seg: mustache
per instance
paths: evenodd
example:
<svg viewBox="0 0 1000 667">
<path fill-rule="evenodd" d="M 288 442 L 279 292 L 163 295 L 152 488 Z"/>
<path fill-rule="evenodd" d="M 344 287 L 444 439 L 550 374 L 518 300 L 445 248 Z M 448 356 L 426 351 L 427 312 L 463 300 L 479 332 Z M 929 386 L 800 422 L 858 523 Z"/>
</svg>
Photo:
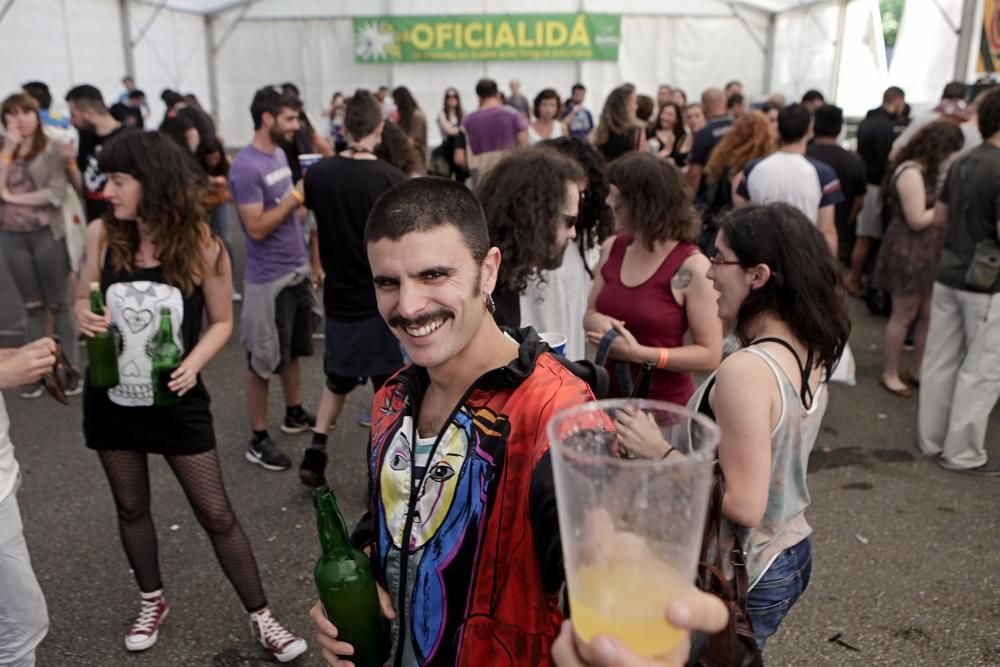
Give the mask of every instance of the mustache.
<svg viewBox="0 0 1000 667">
<path fill-rule="evenodd" d="M 424 314 L 414 319 L 405 318 L 397 314 L 390 317 L 387 322 L 390 327 L 397 328 L 419 328 L 433 321 L 450 319 L 454 318 L 454 312 L 446 309 L 440 309 L 438 310 Z"/>
</svg>

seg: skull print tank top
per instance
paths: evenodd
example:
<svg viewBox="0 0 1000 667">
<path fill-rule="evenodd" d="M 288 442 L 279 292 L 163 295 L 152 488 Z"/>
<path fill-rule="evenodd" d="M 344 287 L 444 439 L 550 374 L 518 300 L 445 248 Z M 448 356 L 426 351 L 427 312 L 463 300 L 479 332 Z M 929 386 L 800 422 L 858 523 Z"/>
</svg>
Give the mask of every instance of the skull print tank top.
<svg viewBox="0 0 1000 667">
<path fill-rule="evenodd" d="M 204 308 L 204 294 L 198 285 L 187 296 L 178 288 L 167 283 L 161 266 L 140 268 L 130 271 L 113 269 L 110 261 L 105 261 L 101 273 L 100 285 L 106 308 L 111 316 L 111 328 L 117 344 L 119 385 L 110 389 L 97 389 L 85 383 L 84 402 L 84 432 L 87 446 L 94 449 L 126 449 L 173 455 L 205 451 L 214 447 L 214 434 L 209 406 L 209 396 L 200 376 L 196 385 L 173 406 L 153 406 L 152 367 L 152 347 L 162 307 L 170 308 L 175 340 L 184 357 L 194 347 L 200 337 Z"/>
</svg>

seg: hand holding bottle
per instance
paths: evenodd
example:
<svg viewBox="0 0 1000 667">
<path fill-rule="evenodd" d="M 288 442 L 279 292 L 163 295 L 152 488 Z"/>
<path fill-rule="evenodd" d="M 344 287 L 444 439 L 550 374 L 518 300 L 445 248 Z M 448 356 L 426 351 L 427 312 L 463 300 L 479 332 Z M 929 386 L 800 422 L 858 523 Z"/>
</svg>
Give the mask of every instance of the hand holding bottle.
<svg viewBox="0 0 1000 667">
<path fill-rule="evenodd" d="M 79 298 L 76 304 L 76 315 L 78 327 L 81 333 L 88 337 L 93 337 L 108 330 L 111 324 L 111 316 L 109 311 L 105 309 L 101 314 L 94 313 L 91 307 L 91 302 Z"/>
<path fill-rule="evenodd" d="M 333 667 L 353 667 L 354 663 L 350 659 L 354 652 L 354 648 L 349 644 L 338 640 L 338 629 L 326 616 L 321 602 L 316 602 L 309 614 L 317 628 L 317 641 L 322 649 L 322 656 L 328 666 Z M 378 584 L 377 588 L 382 614 L 387 620 L 394 620 L 396 616 L 391 596 Z"/>
</svg>

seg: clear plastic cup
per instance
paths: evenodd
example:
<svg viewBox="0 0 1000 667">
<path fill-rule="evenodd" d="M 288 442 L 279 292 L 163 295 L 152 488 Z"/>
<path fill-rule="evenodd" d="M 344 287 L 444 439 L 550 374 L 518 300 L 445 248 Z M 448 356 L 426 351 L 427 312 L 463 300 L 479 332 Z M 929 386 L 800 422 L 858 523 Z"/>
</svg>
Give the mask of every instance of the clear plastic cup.
<svg viewBox="0 0 1000 667">
<path fill-rule="evenodd" d="M 604 400 L 570 408 L 555 415 L 547 426 L 551 448 L 561 537 L 569 594 L 571 619 L 578 639 L 586 643 L 601 634 L 611 635 L 642 656 L 657 657 L 670 653 L 685 634 L 665 621 L 665 609 L 694 583 L 720 430 L 711 419 L 680 406 L 652 400 Z"/>
</svg>

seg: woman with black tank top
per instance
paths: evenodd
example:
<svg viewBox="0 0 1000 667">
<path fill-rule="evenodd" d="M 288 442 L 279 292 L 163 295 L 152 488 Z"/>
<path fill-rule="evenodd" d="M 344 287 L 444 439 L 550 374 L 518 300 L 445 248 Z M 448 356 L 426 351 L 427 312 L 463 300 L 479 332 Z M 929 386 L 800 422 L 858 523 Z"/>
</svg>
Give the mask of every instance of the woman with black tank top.
<svg viewBox="0 0 1000 667">
<path fill-rule="evenodd" d="M 282 663 L 306 651 L 306 642 L 286 630 L 270 614 L 251 547 L 235 515 L 224 488 L 215 443 L 209 395 L 200 375 L 201 369 L 223 348 L 232 331 L 230 259 L 220 240 L 211 233 L 200 205 L 204 186 L 183 151 L 165 136 L 155 132 L 126 134 L 107 144 L 99 157 L 99 168 L 110 177 L 104 191 L 112 209 L 86 229 L 86 261 L 80 276 L 76 312 L 81 331 L 88 337 L 111 328 L 118 343 L 119 385 L 103 390 L 85 382 L 83 405 L 85 445 L 97 451 L 115 499 L 121 539 L 141 592 L 140 610 L 124 638 L 127 650 L 142 651 L 154 645 L 169 607 L 163 595 L 156 535 L 150 512 L 149 454 L 163 455 L 181 485 L 200 524 L 209 535 L 218 560 L 249 614 L 254 638 Z M 167 385 L 180 396 L 173 406 L 153 406 L 150 350 L 162 307 L 171 311 L 175 342 L 181 346 L 183 359 Z M 88 292 L 90 283 L 98 281 L 107 308 L 101 317 L 90 311 Z M 202 317 L 207 316 L 207 327 L 202 331 Z"/>
<path fill-rule="evenodd" d="M 796 208 L 776 203 L 739 208 L 722 218 L 708 275 L 718 293 L 718 314 L 734 331 L 745 348 L 729 356 L 695 393 L 687 405 L 717 419 L 721 432 L 718 459 L 726 483 L 722 510 L 744 542 L 750 585 L 748 609 L 761 650 L 808 584 L 811 571 L 810 528 L 803 514 L 811 499 L 806 484 L 806 467 L 828 403 L 826 385 L 851 333 L 838 269 L 821 233 Z"/>
<path fill-rule="evenodd" d="M 638 100 L 634 87 L 626 84 L 613 90 L 606 100 L 594 138 L 594 144 L 609 163 L 630 151 L 647 151 L 645 126 L 636 116 Z"/>
</svg>

